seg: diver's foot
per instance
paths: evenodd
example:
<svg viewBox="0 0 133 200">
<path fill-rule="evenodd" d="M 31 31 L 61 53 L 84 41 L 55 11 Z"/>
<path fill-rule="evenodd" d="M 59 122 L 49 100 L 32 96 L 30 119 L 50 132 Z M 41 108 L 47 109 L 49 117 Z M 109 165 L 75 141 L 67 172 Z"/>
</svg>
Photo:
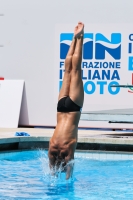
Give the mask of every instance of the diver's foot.
<svg viewBox="0 0 133 200">
<path fill-rule="evenodd" d="M 79 37 L 83 36 L 84 32 L 84 24 L 81 22 L 79 22 L 77 26 L 75 28 L 74 32 L 74 36 L 75 38 L 79 38 Z"/>
</svg>

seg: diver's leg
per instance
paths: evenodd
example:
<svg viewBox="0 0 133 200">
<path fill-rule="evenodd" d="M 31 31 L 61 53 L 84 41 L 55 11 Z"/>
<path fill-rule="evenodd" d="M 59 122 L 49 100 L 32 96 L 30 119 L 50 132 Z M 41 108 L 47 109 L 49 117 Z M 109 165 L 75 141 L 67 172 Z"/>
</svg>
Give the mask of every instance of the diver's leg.
<svg viewBox="0 0 133 200">
<path fill-rule="evenodd" d="M 84 33 L 83 28 L 84 30 L 84 25 L 82 23 L 78 23 L 78 28 L 77 33 L 75 37 L 77 38 L 75 49 L 72 59 L 72 64 L 71 77 L 71 81 L 69 95 L 72 101 L 73 101 L 78 105 L 81 107 L 83 106 L 84 95 L 83 84 L 81 76 L 81 67 L 82 57 L 82 53 L 83 37 Z"/>
<path fill-rule="evenodd" d="M 62 87 L 59 94 L 58 100 L 66 96 L 69 96 L 70 85 L 71 79 L 71 75 L 70 75 L 72 67 L 72 57 L 75 49 L 76 39 L 77 38 L 73 38 L 72 42 L 69 49 L 68 53 L 65 60 L 65 71 L 63 79 Z"/>
</svg>

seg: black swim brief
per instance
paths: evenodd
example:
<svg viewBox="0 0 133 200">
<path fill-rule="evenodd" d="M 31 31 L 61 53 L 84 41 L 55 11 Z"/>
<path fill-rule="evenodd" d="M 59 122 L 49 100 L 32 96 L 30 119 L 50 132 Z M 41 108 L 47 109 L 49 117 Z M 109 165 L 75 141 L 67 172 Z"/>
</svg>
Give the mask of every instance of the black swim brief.
<svg viewBox="0 0 133 200">
<path fill-rule="evenodd" d="M 58 102 L 57 108 L 57 112 L 72 112 L 81 111 L 81 107 L 76 104 L 71 100 L 69 96 L 61 98 Z"/>
</svg>

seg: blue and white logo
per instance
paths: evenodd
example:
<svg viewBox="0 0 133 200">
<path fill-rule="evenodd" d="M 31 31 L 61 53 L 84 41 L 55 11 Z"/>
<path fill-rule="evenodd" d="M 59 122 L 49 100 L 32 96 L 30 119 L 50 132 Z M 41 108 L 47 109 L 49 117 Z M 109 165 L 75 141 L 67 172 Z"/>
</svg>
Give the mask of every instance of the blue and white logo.
<svg viewBox="0 0 133 200">
<path fill-rule="evenodd" d="M 95 35 L 92 33 L 85 33 L 84 36 L 83 55 L 83 59 L 89 60 L 93 59 L 100 60 L 104 60 L 106 56 L 106 52 L 112 56 L 115 60 L 120 60 L 121 58 L 121 34 L 119 33 L 112 33 L 111 36 L 111 40 L 107 39 L 103 34 L 99 33 L 95 34 Z M 65 59 L 71 43 L 73 37 L 73 33 L 62 33 L 60 36 L 60 59 Z M 93 52 L 95 52 L 95 55 L 93 55 Z"/>
<path fill-rule="evenodd" d="M 119 72 L 121 68 L 121 33 L 112 33 L 107 37 L 106 37 L 101 33 L 86 33 L 84 34 L 83 53 L 83 60 L 81 66 L 82 75 L 82 79 L 84 83 L 84 92 L 89 95 L 94 94 L 96 91 L 98 87 L 99 89 L 99 94 L 103 95 L 105 93 L 106 89 L 108 90 L 109 94 L 114 95 L 118 94 L 120 90 L 118 87 L 114 89 L 111 88 L 110 85 L 114 84 L 118 85 L 120 80 L 120 76 Z M 59 79 L 60 79 L 59 83 L 59 87 L 61 87 L 63 78 L 64 70 L 64 61 L 66 57 L 73 38 L 73 33 L 61 33 L 60 36 L 60 60 Z"/>
</svg>

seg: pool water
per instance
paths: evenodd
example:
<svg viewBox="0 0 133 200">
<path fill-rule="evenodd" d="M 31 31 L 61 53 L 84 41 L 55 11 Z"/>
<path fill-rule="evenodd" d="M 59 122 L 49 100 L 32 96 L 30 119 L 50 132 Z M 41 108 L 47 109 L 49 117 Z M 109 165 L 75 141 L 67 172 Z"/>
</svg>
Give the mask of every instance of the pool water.
<svg viewBox="0 0 133 200">
<path fill-rule="evenodd" d="M 95 153 L 93 153 L 93 157 L 88 153 L 76 153 L 75 157 L 75 164 L 73 178 L 67 181 L 65 179 L 65 174 L 61 173 L 58 177 L 54 177 L 50 175 L 49 171 L 48 162 L 47 151 L 24 151 L 20 152 L 0 154 L 0 200 L 40 200 L 44 199 L 51 200 L 116 200 L 121 200 L 133 199 L 133 156 L 130 156 L 130 160 L 126 159 L 123 160 L 119 159 L 120 156 L 115 160 L 100 158 L 95 158 Z"/>
</svg>

